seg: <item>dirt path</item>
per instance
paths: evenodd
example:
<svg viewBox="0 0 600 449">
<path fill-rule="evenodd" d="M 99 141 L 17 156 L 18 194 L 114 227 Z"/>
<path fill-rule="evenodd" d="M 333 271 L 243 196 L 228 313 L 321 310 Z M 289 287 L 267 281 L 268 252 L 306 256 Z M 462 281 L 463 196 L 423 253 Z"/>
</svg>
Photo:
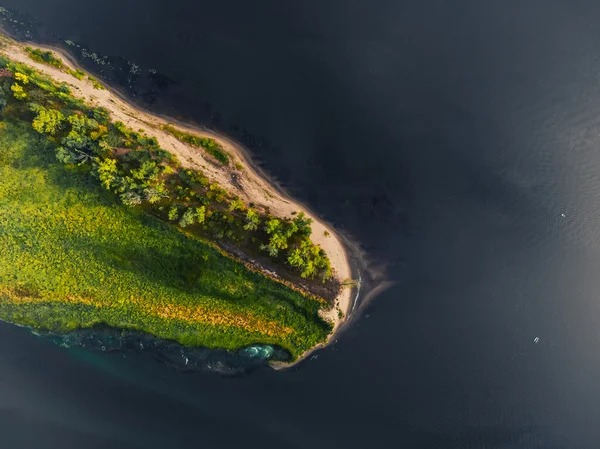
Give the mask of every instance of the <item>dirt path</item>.
<svg viewBox="0 0 600 449">
<path fill-rule="evenodd" d="M 202 136 L 211 137 L 218 141 L 231 156 L 233 166 L 241 163 L 244 168 L 240 171 L 225 167 L 215 166 L 204 152 L 181 142 L 159 128 L 169 121 L 131 105 L 109 90 L 97 90 L 88 79 L 80 80 L 56 68 L 31 60 L 21 44 L 10 41 L 0 49 L 0 53 L 4 53 L 11 59 L 31 66 L 60 82 L 64 82 L 72 86 L 73 95 L 86 100 L 88 104 L 102 107 L 109 111 L 114 121 L 121 121 L 134 130 L 143 129 L 148 136 L 156 137 L 161 147 L 177 156 L 182 166 L 202 170 L 211 181 L 216 181 L 221 186 L 245 201 L 268 207 L 272 214 L 282 217 L 291 217 L 292 212 L 303 212 L 312 219 L 312 241 L 325 250 L 330 260 L 334 274 L 341 282 L 352 277 L 351 270 L 347 254 L 336 231 L 310 212 L 303 205 L 280 193 L 265 179 L 258 173 L 247 159 L 243 150 L 239 145 L 224 136 L 192 127 L 175 125 L 176 128 Z M 343 318 L 339 318 L 335 308 L 325 314 L 334 324 L 333 335 L 349 314 L 351 306 L 351 288 L 343 288 L 337 299 L 338 304 L 343 313 Z M 52 47 L 50 50 L 62 57 L 64 64 L 72 69 L 76 68 L 67 55 Z M 31 47 L 47 50 L 42 46 L 31 44 Z"/>
</svg>

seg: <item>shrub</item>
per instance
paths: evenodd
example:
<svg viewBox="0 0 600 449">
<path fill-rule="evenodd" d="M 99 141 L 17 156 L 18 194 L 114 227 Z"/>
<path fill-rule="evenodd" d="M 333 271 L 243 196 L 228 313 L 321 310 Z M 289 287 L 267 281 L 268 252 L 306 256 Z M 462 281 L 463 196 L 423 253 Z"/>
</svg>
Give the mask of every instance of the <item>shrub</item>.
<svg viewBox="0 0 600 449">
<path fill-rule="evenodd" d="M 173 125 L 164 125 L 160 127 L 171 134 L 179 140 L 190 145 L 203 149 L 223 165 L 229 165 L 230 159 L 227 153 L 215 139 L 198 136 L 178 130 Z"/>
<path fill-rule="evenodd" d="M 26 93 L 21 85 L 15 83 L 11 86 L 11 90 L 13 93 L 14 98 L 18 100 L 24 100 L 28 98 L 28 94 Z"/>
<path fill-rule="evenodd" d="M 56 57 L 53 52 L 49 51 L 43 51 L 39 49 L 34 49 L 30 47 L 26 47 L 25 49 L 29 55 L 29 57 L 35 61 L 53 66 L 62 70 L 64 67 L 62 60 Z"/>
</svg>

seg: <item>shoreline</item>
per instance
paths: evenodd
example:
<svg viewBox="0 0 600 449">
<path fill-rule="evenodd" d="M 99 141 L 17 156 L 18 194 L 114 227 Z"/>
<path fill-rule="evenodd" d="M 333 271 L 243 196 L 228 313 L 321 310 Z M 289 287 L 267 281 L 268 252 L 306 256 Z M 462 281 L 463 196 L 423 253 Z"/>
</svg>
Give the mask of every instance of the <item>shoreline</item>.
<svg viewBox="0 0 600 449">
<path fill-rule="evenodd" d="M 88 79 L 79 80 L 57 68 L 31 60 L 24 50 L 26 46 L 52 51 L 63 60 L 63 64 L 70 69 L 83 69 L 71 56 L 60 48 L 29 42 L 19 42 L 5 35 L 8 43 L 0 50 L 13 60 L 27 64 L 58 81 L 65 82 L 74 88 L 73 95 L 88 100 L 91 104 L 103 107 L 109 111 L 113 120 L 119 120 L 132 128 L 144 130 L 147 135 L 156 137 L 162 147 L 178 157 L 183 167 L 202 168 L 210 179 L 217 182 L 224 188 L 238 195 L 246 201 L 263 205 L 272 209 L 274 215 L 282 217 L 291 216 L 291 212 L 303 212 L 312 219 L 313 241 L 326 251 L 335 275 L 340 282 L 352 278 L 353 271 L 347 249 L 343 241 L 349 242 L 335 230 L 333 226 L 321 219 L 304 204 L 295 200 L 274 180 L 267 175 L 257 164 L 253 162 L 248 150 L 229 136 L 162 115 L 151 112 L 140 106 L 135 104 L 120 91 L 102 83 L 106 90 L 96 90 Z M 333 328 L 327 340 L 307 351 L 291 363 L 270 363 L 274 369 L 287 369 L 306 359 L 315 351 L 329 345 L 350 320 L 355 311 L 361 287 L 343 287 L 330 310 L 322 315 L 333 324 Z M 170 123 L 178 129 L 204 137 L 212 137 L 233 157 L 232 164 L 241 163 L 244 167 L 240 173 L 228 167 L 217 167 L 197 149 L 185 144 L 159 127 Z M 337 306 L 343 312 L 343 318 L 338 317 Z"/>
</svg>

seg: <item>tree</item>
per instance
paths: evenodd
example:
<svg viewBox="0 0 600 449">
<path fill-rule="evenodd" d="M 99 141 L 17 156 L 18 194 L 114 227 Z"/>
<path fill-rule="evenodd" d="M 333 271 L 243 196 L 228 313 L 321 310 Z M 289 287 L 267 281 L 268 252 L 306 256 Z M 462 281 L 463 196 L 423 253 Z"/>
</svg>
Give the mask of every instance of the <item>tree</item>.
<svg viewBox="0 0 600 449">
<path fill-rule="evenodd" d="M 122 194 L 120 197 L 123 203 L 128 206 L 131 207 L 138 205 L 142 203 L 142 199 L 139 193 L 136 192 L 132 190 L 131 190 Z"/>
<path fill-rule="evenodd" d="M 298 270 L 302 278 L 312 278 L 319 274 L 324 282 L 332 277 L 332 272 L 330 262 L 324 250 L 315 244 L 306 236 L 299 245 L 289 251 L 287 260 L 290 265 Z"/>
<path fill-rule="evenodd" d="M 184 213 L 181 218 L 178 225 L 184 228 L 188 226 L 193 224 L 196 220 L 197 216 L 196 212 L 191 208 L 188 208 Z"/>
<path fill-rule="evenodd" d="M 113 187 L 117 193 L 124 193 L 131 190 L 138 192 L 140 187 L 134 179 L 128 176 L 118 176 L 113 183 Z"/>
<path fill-rule="evenodd" d="M 113 186 L 117 177 L 118 170 L 117 169 L 117 163 L 116 159 L 109 158 L 102 160 L 96 159 L 98 164 L 97 169 L 98 175 L 101 182 L 105 188 L 110 190 Z"/>
<path fill-rule="evenodd" d="M 317 270 L 313 261 L 311 260 L 307 260 L 304 265 L 301 273 L 301 277 L 304 278 L 309 278 L 313 277 L 316 273 Z"/>
<path fill-rule="evenodd" d="M 101 107 L 97 107 L 99 108 L 94 108 L 92 112 L 93 117 L 97 122 L 102 123 L 108 123 L 110 119 L 109 114 L 107 110 Z"/>
<path fill-rule="evenodd" d="M 141 165 L 139 169 L 135 169 L 131 170 L 131 176 L 135 179 L 141 181 L 143 185 L 147 186 L 151 184 L 152 182 L 157 180 L 160 173 L 160 170 L 156 163 L 151 161 L 146 161 Z"/>
<path fill-rule="evenodd" d="M 99 126 L 95 130 L 90 132 L 90 138 L 93 140 L 98 140 L 108 135 L 108 129 L 106 126 L 102 125 L 97 125 Z"/>
<path fill-rule="evenodd" d="M 245 209 L 245 205 L 243 201 L 237 197 L 229 203 L 229 210 L 232 211 L 239 210 L 243 210 Z"/>
<path fill-rule="evenodd" d="M 289 264 L 293 267 L 300 268 L 304 266 L 305 264 L 304 258 L 302 257 L 302 253 L 300 249 L 296 248 L 291 251 L 287 259 Z"/>
<path fill-rule="evenodd" d="M 244 225 L 244 229 L 246 230 L 253 231 L 257 230 L 260 224 L 260 217 L 258 213 L 251 209 L 249 209 L 246 214 L 245 220 L 246 224 Z"/>
<path fill-rule="evenodd" d="M 64 164 L 74 164 L 78 163 L 78 159 L 77 161 L 76 156 L 72 151 L 63 147 L 58 147 L 55 152 L 56 156 L 59 161 L 60 162 Z"/>
<path fill-rule="evenodd" d="M 172 206 L 168 213 L 168 219 L 171 221 L 175 221 L 178 219 L 179 215 L 178 209 L 176 205 Z"/>
<path fill-rule="evenodd" d="M 99 128 L 98 122 L 83 115 L 75 114 L 69 116 L 67 120 L 71 125 L 73 131 L 78 134 L 85 135 L 92 140 L 90 135 L 94 132 L 98 132 Z M 100 135 L 96 136 L 99 137 Z"/>
<path fill-rule="evenodd" d="M 24 90 L 22 86 L 16 83 L 11 86 L 11 91 L 13 92 L 13 96 L 18 100 L 23 100 L 27 99 L 28 95 L 27 94 Z"/>
<path fill-rule="evenodd" d="M 269 246 L 278 249 L 278 250 L 282 249 L 286 249 L 288 246 L 287 240 L 288 240 L 287 236 L 284 233 L 276 232 L 272 234 L 272 235 L 269 242 Z"/>
<path fill-rule="evenodd" d="M 290 238 L 298 231 L 298 227 L 295 222 L 291 221 L 285 221 L 282 227 L 283 228 L 281 232 L 284 235 L 289 239 Z"/>
<path fill-rule="evenodd" d="M 169 197 L 168 190 L 162 181 L 154 186 L 144 189 L 144 193 L 148 201 L 152 204 L 157 202 L 161 199 Z"/>
<path fill-rule="evenodd" d="M 62 146 L 57 149 L 57 158 L 63 162 L 72 164 L 75 163 L 82 164 L 94 158 L 95 155 L 94 150 L 94 143 L 90 138 L 83 134 L 78 133 L 76 130 L 71 130 L 67 136 L 62 139 Z M 70 162 L 64 162 L 68 160 Z"/>
<path fill-rule="evenodd" d="M 16 72 L 14 76 L 16 80 L 21 81 L 23 85 L 25 85 L 29 83 L 29 81 L 30 81 L 28 76 L 22 73 Z"/>
<path fill-rule="evenodd" d="M 37 114 L 32 123 L 32 127 L 40 134 L 47 134 L 54 135 L 60 128 L 65 119 L 64 115 L 60 111 L 52 109 L 47 109 L 38 104 L 32 103 L 29 109 Z"/>
<path fill-rule="evenodd" d="M 218 185 L 218 184 L 214 183 L 209 186 L 209 191 L 206 195 L 210 198 L 214 197 L 217 202 L 221 202 L 225 201 L 227 195 L 227 191 L 222 188 Z"/>
<path fill-rule="evenodd" d="M 281 223 L 280 219 L 272 218 L 265 223 L 265 232 L 270 235 L 278 231 L 281 227 Z"/>
<path fill-rule="evenodd" d="M 259 246 L 261 250 L 264 251 L 268 252 L 271 257 L 275 257 L 278 255 L 279 251 L 278 249 L 269 245 L 265 245 L 263 244 Z"/>
<path fill-rule="evenodd" d="M 112 154 L 113 148 L 108 141 L 104 138 L 103 138 L 97 142 L 98 148 L 98 154 L 102 156 L 108 156 Z"/>
<path fill-rule="evenodd" d="M 201 206 L 197 208 L 196 209 L 196 218 L 199 224 L 203 224 L 205 222 L 206 218 L 206 208 L 205 206 Z"/>
<path fill-rule="evenodd" d="M 292 221 L 297 228 L 297 231 L 302 235 L 307 237 L 311 235 L 312 231 L 311 225 L 313 220 L 310 218 L 306 218 L 304 212 L 300 212 Z"/>
</svg>

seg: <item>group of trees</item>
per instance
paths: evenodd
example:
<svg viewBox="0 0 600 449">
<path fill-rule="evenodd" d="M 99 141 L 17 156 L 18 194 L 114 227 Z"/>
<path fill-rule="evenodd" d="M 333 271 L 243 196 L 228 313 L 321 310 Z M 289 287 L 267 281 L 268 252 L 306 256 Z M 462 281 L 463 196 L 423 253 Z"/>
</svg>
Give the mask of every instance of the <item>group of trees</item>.
<svg viewBox="0 0 600 449">
<path fill-rule="evenodd" d="M 234 350 L 255 343 L 271 344 L 287 349 L 296 357 L 326 338 L 332 327 L 318 315 L 323 302 L 245 268 L 243 264 L 224 256 L 221 251 L 195 238 L 186 238 L 173 226 L 162 225 L 153 217 L 129 212 L 93 189 L 88 164 L 73 169 L 56 162 L 47 138 L 31 128 L 32 113 L 27 109 L 17 110 L 12 97 L 10 110 L 0 116 L 0 264 L 0 319 L 28 326 L 60 333 L 93 326 L 100 323 L 118 328 L 127 328 L 191 346 L 212 346 Z"/>
<path fill-rule="evenodd" d="M 246 206 L 240 198 L 233 197 L 224 189 L 208 180 L 201 171 L 182 168 L 171 154 L 161 149 L 156 139 L 130 129 L 120 122 L 112 123 L 106 110 L 88 107 L 72 96 L 67 86 L 52 82 L 27 67 L 0 60 L 0 112 L 12 104 L 22 114 L 30 114 L 33 129 L 54 142 L 57 159 L 64 164 L 88 166 L 103 187 L 117 195 L 124 204 L 131 207 L 140 206 L 152 213 L 183 228 L 193 227 L 218 239 L 227 239 L 251 246 L 267 254 L 277 262 L 286 264 L 306 278 L 321 277 L 324 281 L 331 277 L 331 267 L 325 252 L 311 241 L 311 219 L 301 213 L 291 218 L 279 218 L 260 213 L 256 208 Z M 166 127 L 167 131 L 189 143 L 200 145 L 209 152 L 222 150 L 216 142 L 176 131 L 171 127 Z M 229 157 L 214 156 L 223 163 L 229 163 Z"/>
<path fill-rule="evenodd" d="M 269 238 L 268 243 L 261 245 L 261 249 L 273 257 L 277 257 L 281 251 L 287 250 L 285 254 L 287 263 L 301 272 L 301 276 L 305 278 L 311 278 L 318 274 L 325 280 L 329 279 L 332 275 L 330 263 L 325 252 L 311 241 L 310 236 L 312 232 L 311 226 L 312 220 L 305 217 L 304 212 L 300 212 L 295 218 L 291 219 L 270 218 L 264 225 L 264 229 Z"/>
</svg>

